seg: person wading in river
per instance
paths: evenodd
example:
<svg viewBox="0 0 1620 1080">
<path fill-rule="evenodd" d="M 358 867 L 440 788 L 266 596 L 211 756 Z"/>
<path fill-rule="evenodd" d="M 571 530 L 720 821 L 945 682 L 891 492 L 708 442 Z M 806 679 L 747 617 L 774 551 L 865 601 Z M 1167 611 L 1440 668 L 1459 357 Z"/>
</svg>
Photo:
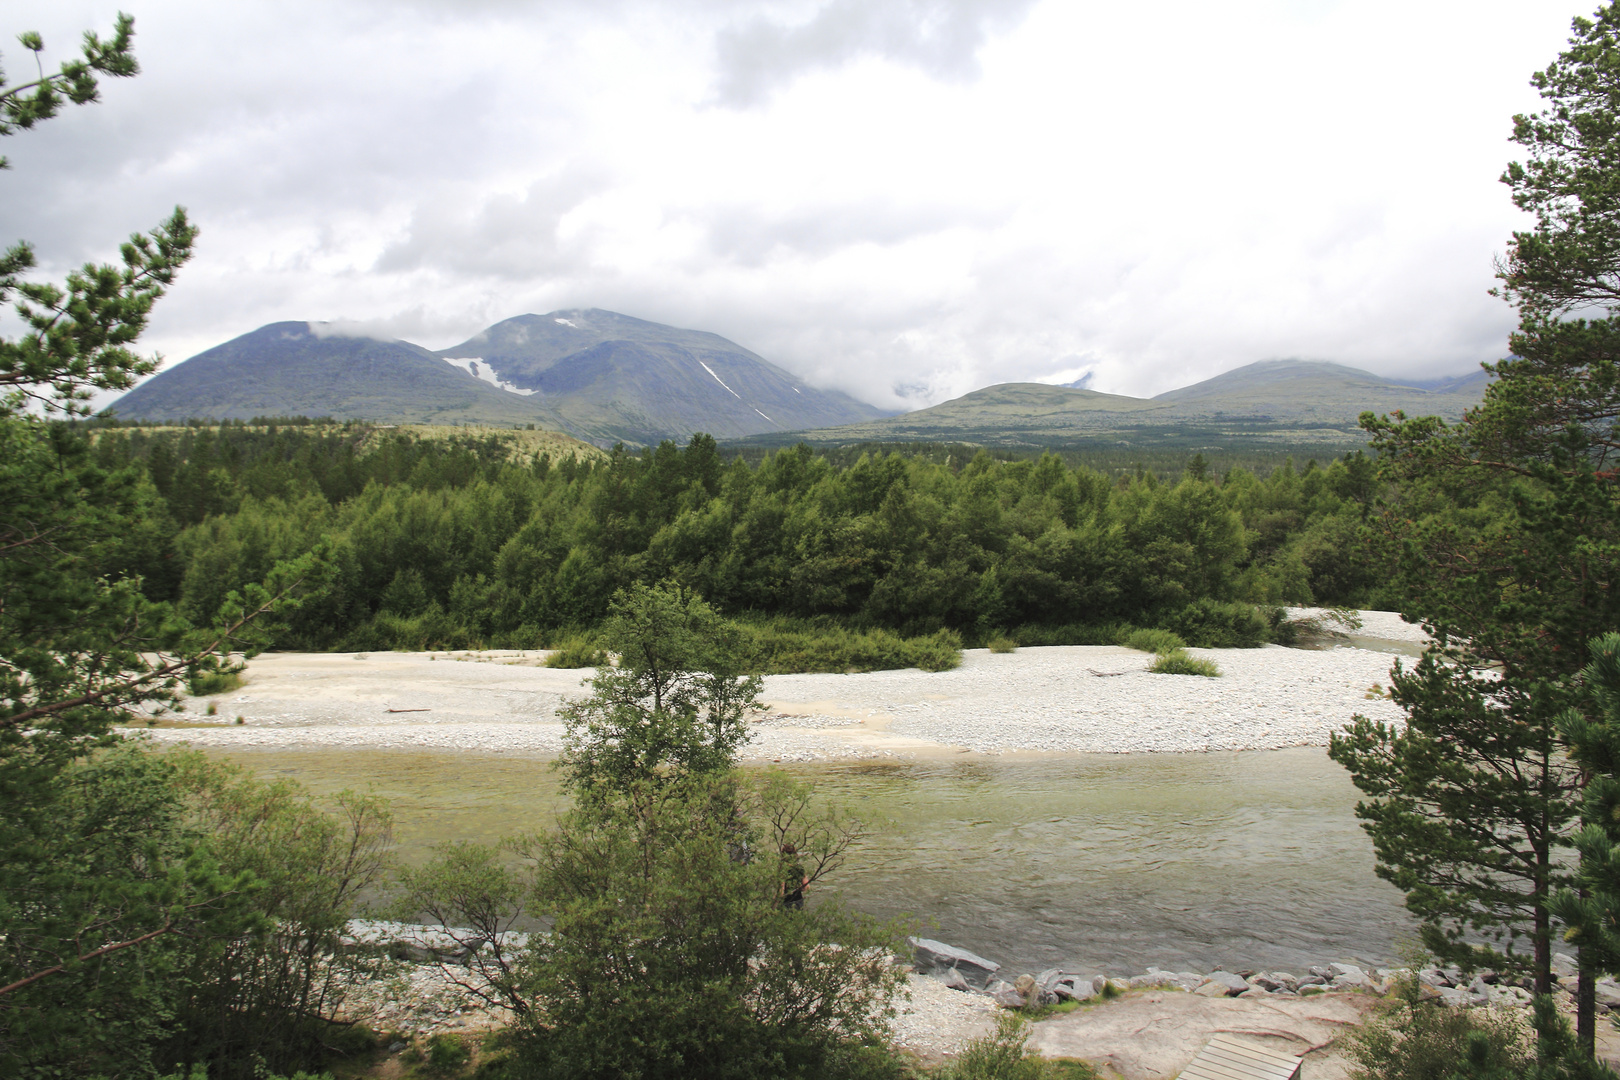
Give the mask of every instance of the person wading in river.
<svg viewBox="0 0 1620 1080">
<path fill-rule="evenodd" d="M 781 902 L 785 908 L 802 910 L 804 901 L 804 892 L 808 885 L 808 878 L 801 863 L 797 858 L 797 849 L 792 843 L 782 845 L 781 851 L 784 867 L 780 895 Z"/>
</svg>

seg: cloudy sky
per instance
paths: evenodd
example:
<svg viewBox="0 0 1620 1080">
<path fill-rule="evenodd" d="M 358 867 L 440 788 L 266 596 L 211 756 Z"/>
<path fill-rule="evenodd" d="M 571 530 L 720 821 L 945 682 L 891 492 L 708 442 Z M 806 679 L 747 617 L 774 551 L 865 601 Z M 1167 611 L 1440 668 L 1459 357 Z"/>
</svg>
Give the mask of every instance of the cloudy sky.
<svg viewBox="0 0 1620 1080">
<path fill-rule="evenodd" d="M 0 240 L 32 239 L 48 272 L 115 255 L 117 241 L 183 203 L 203 229 L 199 254 L 158 309 L 144 344 L 175 361 L 273 320 L 349 320 L 438 349 L 512 314 L 591 306 L 722 334 L 808 379 L 889 408 L 918 408 L 998 381 L 1091 379 L 1093 388 L 1148 396 L 1263 358 L 1329 359 L 1404 378 L 1453 375 L 1499 355 L 1512 317 L 1490 289 L 1493 259 L 1519 220 L 1497 178 L 1517 149 L 1507 142 L 1511 115 L 1538 107 L 1527 78 L 1563 48 L 1577 6 L 1539 0 L 1168 0 L 1152 5 L 1048 0 L 121 0 L 136 17 L 141 76 L 105 84 L 102 102 L 5 141 L 14 169 L 0 176 Z M 58 62 L 86 28 L 108 29 L 120 4 L 86 0 L 0 0 L 0 32 L 38 29 Z M 0 43 L 8 79 L 32 71 L 24 50 Z"/>
</svg>

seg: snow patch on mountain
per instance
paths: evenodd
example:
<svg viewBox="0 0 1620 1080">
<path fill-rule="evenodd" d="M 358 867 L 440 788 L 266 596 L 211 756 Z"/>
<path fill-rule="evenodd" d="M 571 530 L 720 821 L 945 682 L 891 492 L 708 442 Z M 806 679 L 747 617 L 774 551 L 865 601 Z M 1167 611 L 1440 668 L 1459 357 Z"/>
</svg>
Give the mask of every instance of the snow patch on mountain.
<svg viewBox="0 0 1620 1080">
<path fill-rule="evenodd" d="M 446 362 L 467 372 L 476 378 L 504 391 L 523 396 L 531 396 L 539 392 L 533 389 L 523 389 L 499 378 L 490 365 L 481 358 L 445 358 Z"/>
</svg>

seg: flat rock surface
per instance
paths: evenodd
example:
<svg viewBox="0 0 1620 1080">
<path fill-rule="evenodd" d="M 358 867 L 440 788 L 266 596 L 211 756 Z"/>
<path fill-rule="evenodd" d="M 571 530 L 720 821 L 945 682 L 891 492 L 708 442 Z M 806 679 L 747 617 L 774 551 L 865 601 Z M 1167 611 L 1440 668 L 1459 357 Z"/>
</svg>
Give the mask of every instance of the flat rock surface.
<svg viewBox="0 0 1620 1080">
<path fill-rule="evenodd" d="M 1082 1058 L 1124 1080 L 1168 1080 L 1183 1070 L 1214 1033 L 1233 1034 L 1277 1052 L 1305 1056 L 1301 1080 L 1341 1080 L 1349 1074 L 1346 1062 L 1328 1047 L 1346 1027 L 1358 1023 L 1379 999 L 1367 994 L 1331 993 L 1305 997 L 1211 998 L 1173 991 L 1132 992 L 1119 999 L 1085 1007 L 1035 1024 L 1029 1046 L 1046 1057 Z"/>
</svg>

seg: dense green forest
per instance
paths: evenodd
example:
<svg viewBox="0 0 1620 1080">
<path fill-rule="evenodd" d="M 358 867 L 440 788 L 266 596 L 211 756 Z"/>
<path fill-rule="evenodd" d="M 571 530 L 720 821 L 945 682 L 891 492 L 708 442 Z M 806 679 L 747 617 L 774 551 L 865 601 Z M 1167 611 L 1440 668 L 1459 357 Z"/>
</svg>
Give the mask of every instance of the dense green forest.
<svg viewBox="0 0 1620 1080">
<path fill-rule="evenodd" d="M 1390 603 L 1362 527 L 1377 490 L 1372 461 L 1356 453 L 1328 465 L 1283 463 L 1264 476 L 1237 466 L 1218 474 L 1196 456 L 1173 478 L 1143 469 L 1114 475 L 1051 455 L 1013 461 L 963 447 L 871 448 L 840 460 L 800 446 L 753 458 L 727 455 L 706 435 L 636 451 L 619 447 L 600 461 L 524 453 L 489 433 L 432 438 L 358 425 L 284 423 L 174 429 L 63 428 L 58 440 L 89 439 L 98 466 L 139 483 L 145 515 L 124 538 L 120 572 L 140 578 L 150 599 L 177 601 L 192 618 L 209 619 L 230 591 L 262 579 L 277 562 L 324 546 L 332 573 L 276 633 L 277 648 L 350 650 L 541 646 L 600 622 L 614 593 L 632 582 L 679 580 L 729 615 L 775 626 L 886 630 L 909 638 L 949 631 L 971 644 L 1005 632 L 1026 644 L 1111 641 L 1123 625 L 1162 626 L 1204 645 L 1259 644 L 1270 632 L 1254 605 Z"/>
</svg>

